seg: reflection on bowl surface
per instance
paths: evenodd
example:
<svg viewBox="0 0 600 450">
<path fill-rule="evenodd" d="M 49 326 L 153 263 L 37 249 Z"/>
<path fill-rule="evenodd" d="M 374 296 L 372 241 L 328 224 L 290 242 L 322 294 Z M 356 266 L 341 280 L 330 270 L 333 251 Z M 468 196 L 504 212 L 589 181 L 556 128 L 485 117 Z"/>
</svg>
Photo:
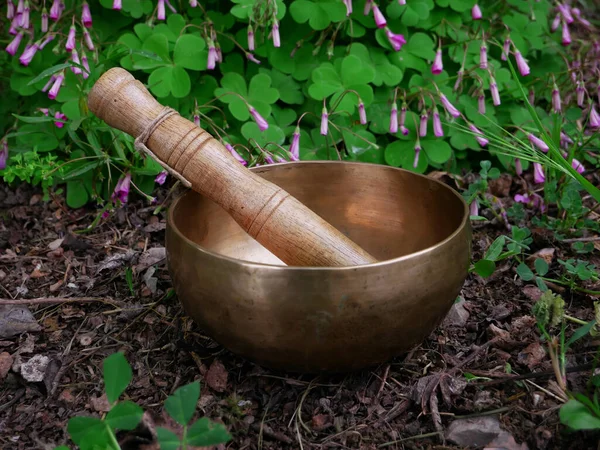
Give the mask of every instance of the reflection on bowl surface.
<svg viewBox="0 0 600 450">
<path fill-rule="evenodd" d="M 457 193 L 440 182 L 403 170 L 375 164 L 315 161 L 256 167 L 251 170 L 286 190 L 377 258 L 378 263 L 354 267 L 289 267 L 245 233 L 226 211 L 194 191 L 187 191 L 170 207 L 166 238 L 168 262 L 175 289 L 187 313 L 214 339 L 232 351 L 266 366 L 292 371 L 313 372 L 355 370 L 386 361 L 420 343 L 442 320 L 460 291 L 469 265 L 471 237 L 467 206 Z"/>
</svg>

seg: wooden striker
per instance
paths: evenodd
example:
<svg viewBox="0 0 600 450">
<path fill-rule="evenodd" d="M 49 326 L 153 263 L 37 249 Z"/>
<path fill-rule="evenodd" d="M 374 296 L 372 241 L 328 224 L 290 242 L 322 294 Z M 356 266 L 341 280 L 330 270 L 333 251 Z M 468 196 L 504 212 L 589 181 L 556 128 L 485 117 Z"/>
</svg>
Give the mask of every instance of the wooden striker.
<svg viewBox="0 0 600 450">
<path fill-rule="evenodd" d="M 173 110 L 163 107 L 148 91 L 143 84 L 122 68 L 112 68 L 103 74 L 93 87 L 88 98 L 89 108 L 98 117 L 109 125 L 136 138 L 136 142 L 149 149 L 159 162 L 178 176 L 187 186 L 209 198 L 226 210 L 247 233 L 289 266 L 352 266 L 377 262 L 373 257 L 283 189 L 255 174 L 239 163 L 224 146 L 207 132 Z"/>
</svg>

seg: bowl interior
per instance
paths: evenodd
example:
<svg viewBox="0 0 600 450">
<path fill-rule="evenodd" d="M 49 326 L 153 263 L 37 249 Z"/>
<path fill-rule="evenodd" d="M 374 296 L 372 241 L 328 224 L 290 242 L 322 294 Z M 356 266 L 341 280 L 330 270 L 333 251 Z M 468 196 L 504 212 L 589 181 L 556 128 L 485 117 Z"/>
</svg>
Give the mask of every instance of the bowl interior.
<svg viewBox="0 0 600 450">
<path fill-rule="evenodd" d="M 467 214 L 466 204 L 456 192 L 439 182 L 424 176 L 403 170 L 381 165 L 358 163 L 314 161 L 278 164 L 251 168 L 254 172 L 286 190 L 374 256 L 380 261 L 401 257 L 431 247 L 450 237 L 460 226 Z M 194 191 L 189 191 L 177 201 L 172 214 L 172 225 L 185 237 L 207 251 L 232 258 L 256 263 L 286 265 L 251 237 L 218 205 Z"/>
</svg>

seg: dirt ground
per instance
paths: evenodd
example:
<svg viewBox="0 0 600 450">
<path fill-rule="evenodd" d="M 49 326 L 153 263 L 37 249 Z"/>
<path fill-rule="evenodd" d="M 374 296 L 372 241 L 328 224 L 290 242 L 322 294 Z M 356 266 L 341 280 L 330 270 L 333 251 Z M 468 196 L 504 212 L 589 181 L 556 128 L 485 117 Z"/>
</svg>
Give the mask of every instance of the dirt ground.
<svg viewBox="0 0 600 450">
<path fill-rule="evenodd" d="M 460 295 L 465 301 L 455 305 L 444 322 L 420 346 L 386 364 L 356 373 L 320 377 L 282 373 L 262 368 L 224 350 L 185 316 L 172 289 L 164 258 L 165 212 L 153 216 L 154 207 L 135 200 L 88 231 L 97 209 L 68 210 L 61 196 L 44 203 L 38 190 L 0 186 L 0 298 L 7 299 L 43 299 L 49 297 L 71 297 L 79 300 L 61 304 L 32 300 L 26 305 L 9 307 L 19 318 L 6 328 L 7 305 L 0 313 L 5 326 L 0 341 L 0 448 L 5 449 L 50 449 L 67 442 L 66 423 L 72 415 L 103 415 L 108 405 L 102 393 L 102 359 L 121 349 L 134 369 L 134 379 L 125 394 L 150 413 L 149 422 L 165 424 L 161 406 L 168 395 L 180 386 L 199 378 L 203 386 L 198 413 L 225 424 L 234 438 L 228 449 L 394 449 L 467 448 L 544 449 L 597 449 L 600 435 L 589 432 L 568 433 L 557 420 L 561 402 L 545 343 L 540 340 L 531 309 L 540 292 L 533 283 L 524 283 L 515 275 L 514 264 L 502 264 L 488 280 L 470 274 Z M 571 390 L 582 389 L 590 375 L 590 365 L 599 341 L 581 339 L 568 354 L 568 383 Z M 577 257 L 567 244 L 558 244 L 548 231 L 533 228 L 533 251 L 553 247 L 551 274 L 558 258 Z M 569 314 L 586 321 L 593 319 L 593 296 L 563 291 Z M 507 232 L 502 223 L 475 227 L 473 250 L 477 259 L 497 235 Z M 145 432 L 119 435 L 124 449 L 155 449 Z M 36 361 L 41 361 L 42 372 L 27 372 Z M 512 196 L 518 186 L 511 182 L 504 193 Z M 159 202 L 168 201 L 166 187 L 159 192 Z"/>
</svg>

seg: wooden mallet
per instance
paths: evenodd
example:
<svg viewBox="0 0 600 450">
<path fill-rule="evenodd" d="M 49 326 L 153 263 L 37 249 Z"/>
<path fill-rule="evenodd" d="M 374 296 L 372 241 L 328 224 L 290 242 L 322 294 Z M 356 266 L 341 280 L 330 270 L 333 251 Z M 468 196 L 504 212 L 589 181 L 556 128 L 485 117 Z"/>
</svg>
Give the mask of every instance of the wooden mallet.
<svg viewBox="0 0 600 450">
<path fill-rule="evenodd" d="M 185 185 L 212 200 L 226 210 L 243 229 L 288 266 L 353 266 L 377 262 L 374 258 L 331 225 L 280 187 L 255 174 L 237 161 L 226 148 L 209 133 L 173 110 L 158 103 L 143 84 L 122 68 L 112 68 L 105 72 L 95 84 L 88 97 L 89 108 L 99 118 L 109 125 L 134 137 L 137 149 L 151 156 Z"/>
</svg>

